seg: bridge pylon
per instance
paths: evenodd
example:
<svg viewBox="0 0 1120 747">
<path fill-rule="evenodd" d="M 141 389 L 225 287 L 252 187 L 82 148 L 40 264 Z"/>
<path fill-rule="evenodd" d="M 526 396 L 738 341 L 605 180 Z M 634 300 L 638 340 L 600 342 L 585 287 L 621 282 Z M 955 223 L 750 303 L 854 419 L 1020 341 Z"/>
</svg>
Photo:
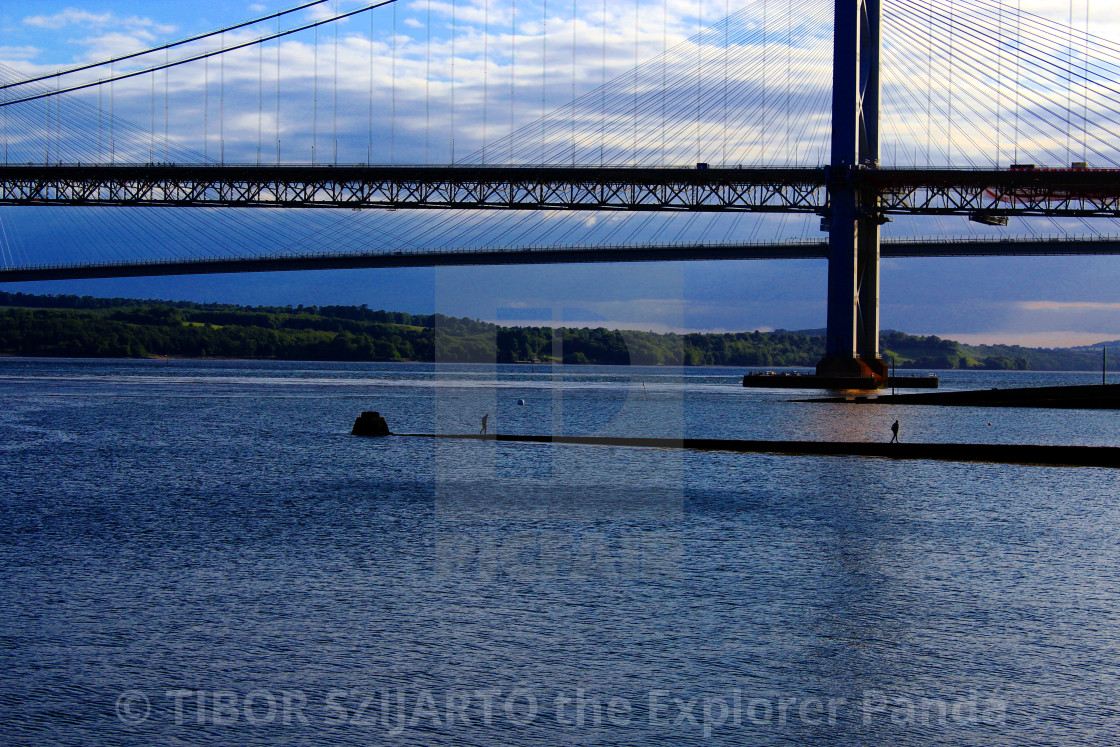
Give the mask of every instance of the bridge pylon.
<svg viewBox="0 0 1120 747">
<path fill-rule="evenodd" d="M 888 369 L 879 352 L 879 283 L 880 227 L 884 221 L 878 192 L 859 178 L 860 172 L 879 168 L 880 42 L 881 0 L 835 0 L 833 111 L 833 127 L 828 185 L 829 198 L 825 221 L 829 236 L 829 249 L 826 354 L 817 366 L 817 376 L 832 378 L 874 378 L 878 385 L 886 385 Z"/>
</svg>

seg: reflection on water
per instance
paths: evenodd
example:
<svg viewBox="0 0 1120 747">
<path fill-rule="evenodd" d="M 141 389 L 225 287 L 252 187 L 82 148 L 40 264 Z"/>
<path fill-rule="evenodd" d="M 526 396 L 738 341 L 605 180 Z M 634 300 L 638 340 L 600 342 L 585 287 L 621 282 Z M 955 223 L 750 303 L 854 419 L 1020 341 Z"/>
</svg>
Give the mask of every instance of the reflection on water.
<svg viewBox="0 0 1120 747">
<path fill-rule="evenodd" d="M 0 360 L 0 702 L 5 744 L 688 744 L 925 745 L 933 743 L 1095 745 L 1118 730 L 1120 576 L 1120 471 L 479 442 L 352 438 L 347 431 L 360 410 L 380 410 L 396 432 L 477 431 L 482 413 L 502 432 L 753 438 L 888 440 L 895 417 L 909 441 L 1116 444 L 1114 412 L 833 405 L 788 401 L 802 394 L 741 388 L 737 369 L 550 368 L 185 361 L 44 361 Z M 946 388 L 1087 383 L 1092 374 L 948 372 Z"/>
</svg>

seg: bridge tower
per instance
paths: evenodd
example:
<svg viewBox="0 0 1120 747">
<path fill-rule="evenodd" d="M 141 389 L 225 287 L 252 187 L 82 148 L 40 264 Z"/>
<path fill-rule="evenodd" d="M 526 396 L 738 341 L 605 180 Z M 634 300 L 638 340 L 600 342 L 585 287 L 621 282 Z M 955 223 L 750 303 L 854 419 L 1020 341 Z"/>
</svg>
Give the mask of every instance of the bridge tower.
<svg viewBox="0 0 1120 747">
<path fill-rule="evenodd" d="M 888 369 L 879 352 L 879 274 L 881 213 L 878 193 L 861 184 L 860 171 L 879 168 L 880 50 L 881 0 L 835 0 L 833 108 L 833 127 L 828 185 L 828 211 L 824 218 L 829 234 L 829 247 L 826 354 L 817 367 L 818 377 L 874 377 L 885 385 Z"/>
</svg>

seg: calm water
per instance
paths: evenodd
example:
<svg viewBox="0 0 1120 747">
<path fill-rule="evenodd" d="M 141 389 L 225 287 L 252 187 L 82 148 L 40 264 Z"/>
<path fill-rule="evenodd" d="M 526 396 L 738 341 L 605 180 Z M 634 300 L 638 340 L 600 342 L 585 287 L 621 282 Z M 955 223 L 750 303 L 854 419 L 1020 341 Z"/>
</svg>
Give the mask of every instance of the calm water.
<svg viewBox="0 0 1120 747">
<path fill-rule="evenodd" d="M 7 745 L 351 744 L 355 745 L 748 744 L 757 745 L 1109 745 L 1120 729 L 1120 471 L 467 442 L 350 438 L 348 428 L 361 410 L 380 410 L 396 432 L 475 432 L 488 412 L 493 431 L 537 433 L 888 440 L 896 416 L 905 441 L 1116 444 L 1120 435 L 1114 412 L 863 407 L 789 402 L 790 392 L 742 389 L 737 369 L 566 368 L 555 377 L 549 368 L 244 362 L 60 361 L 5 359 L 0 367 L 0 743 Z M 1094 374 L 948 373 L 945 387 L 1092 383 Z"/>
</svg>

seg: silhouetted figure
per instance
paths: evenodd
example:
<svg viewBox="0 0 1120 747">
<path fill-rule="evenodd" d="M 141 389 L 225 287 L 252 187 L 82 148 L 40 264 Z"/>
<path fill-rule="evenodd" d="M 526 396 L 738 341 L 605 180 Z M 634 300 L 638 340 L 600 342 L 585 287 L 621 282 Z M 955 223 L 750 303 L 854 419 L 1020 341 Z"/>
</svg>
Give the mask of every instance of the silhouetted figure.
<svg viewBox="0 0 1120 747">
<path fill-rule="evenodd" d="M 898 434 L 900 425 L 898 419 L 892 424 L 891 428 L 893 435 L 891 441 L 891 443 L 899 442 Z"/>
<path fill-rule="evenodd" d="M 481 422 L 481 426 L 480 435 L 487 433 L 487 426 L 489 414 L 485 414 L 482 418 Z"/>
</svg>

